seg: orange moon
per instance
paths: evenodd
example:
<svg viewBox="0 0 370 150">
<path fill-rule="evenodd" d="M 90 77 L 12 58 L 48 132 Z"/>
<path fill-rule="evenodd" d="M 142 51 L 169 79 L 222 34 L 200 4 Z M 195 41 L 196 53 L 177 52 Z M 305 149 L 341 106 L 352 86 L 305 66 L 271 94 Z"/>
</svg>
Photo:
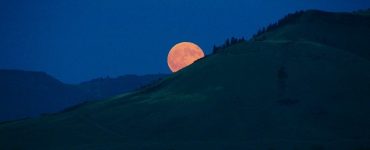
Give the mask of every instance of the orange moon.
<svg viewBox="0 0 370 150">
<path fill-rule="evenodd" d="M 173 46 L 168 54 L 167 60 L 168 64 L 169 67 L 172 72 L 176 72 L 187 66 L 192 64 L 195 61 L 205 56 L 201 48 L 197 45 L 193 43 L 189 42 L 182 42 Z"/>
</svg>

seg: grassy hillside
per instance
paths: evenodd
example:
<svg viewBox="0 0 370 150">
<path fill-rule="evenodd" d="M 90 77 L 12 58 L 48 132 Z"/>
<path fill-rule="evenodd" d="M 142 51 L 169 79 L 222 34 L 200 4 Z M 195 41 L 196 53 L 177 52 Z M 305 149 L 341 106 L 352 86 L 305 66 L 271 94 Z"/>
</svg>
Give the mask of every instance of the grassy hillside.
<svg viewBox="0 0 370 150">
<path fill-rule="evenodd" d="M 301 41 L 308 41 L 315 42 L 332 47 L 350 51 L 360 56 L 370 60 L 370 53 L 369 49 L 370 45 L 369 39 L 370 35 L 370 16 L 364 15 L 369 11 L 361 11 L 358 13 L 337 13 L 325 12 L 314 10 L 303 12 L 298 12 L 283 19 L 284 21 L 279 25 L 277 29 L 268 30 L 263 34 L 257 36 L 254 40 L 260 41 L 269 40 L 278 40 Z"/>
<path fill-rule="evenodd" d="M 172 149 L 254 149 L 277 150 L 296 149 L 301 150 L 344 149 L 352 149 L 357 150 L 370 148 L 370 109 L 370 60 L 365 57 L 358 52 L 348 48 L 359 43 L 348 38 L 345 46 L 336 46 L 342 44 L 327 44 L 311 39 L 310 35 L 306 36 L 301 34 L 304 28 L 297 24 L 290 29 L 296 31 L 297 36 L 286 26 L 279 27 L 274 31 L 263 33 L 264 39 L 240 43 L 229 47 L 224 50 L 205 58 L 157 83 L 143 89 L 102 101 L 88 103 L 57 114 L 33 119 L 4 123 L 0 125 L 0 149 L 27 149 L 31 147 L 35 149 Z M 333 34 L 340 36 L 345 34 L 320 29 L 320 25 L 316 25 L 322 35 Z M 351 28 L 351 32 L 358 33 L 369 30 L 370 26 L 365 29 L 361 28 Z M 304 12 L 298 19 L 304 19 L 313 12 Z M 341 25 L 336 22 L 329 22 L 334 29 Z M 345 16 L 349 15 L 340 13 L 333 16 Z M 347 26 L 362 26 L 355 23 Z M 362 44 L 369 47 L 361 49 L 370 49 L 370 45 Z M 366 40 L 370 37 L 361 37 Z"/>
</svg>

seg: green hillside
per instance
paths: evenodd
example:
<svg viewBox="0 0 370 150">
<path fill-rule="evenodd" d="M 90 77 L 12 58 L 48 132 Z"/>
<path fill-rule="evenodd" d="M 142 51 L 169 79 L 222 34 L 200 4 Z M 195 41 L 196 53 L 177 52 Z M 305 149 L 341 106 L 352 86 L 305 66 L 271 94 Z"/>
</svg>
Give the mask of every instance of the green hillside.
<svg viewBox="0 0 370 150">
<path fill-rule="evenodd" d="M 233 45 L 217 53 L 207 57 L 153 85 L 129 94 L 120 95 L 110 99 L 79 105 L 64 112 L 38 118 L 0 124 L 0 149 L 107 149 L 143 149 L 176 150 L 199 149 L 301 150 L 344 149 L 364 150 L 370 148 L 370 73 L 369 36 L 370 26 L 365 26 L 370 19 L 361 15 L 342 13 L 330 13 L 315 11 L 308 11 L 296 18 L 299 22 L 288 22 L 260 35 L 253 40 Z M 326 42 L 316 40 L 324 37 Z M 313 14 L 317 17 L 309 17 Z"/>
<path fill-rule="evenodd" d="M 318 43 L 340 49 L 348 50 L 358 55 L 366 58 L 370 60 L 370 49 L 369 51 L 370 44 L 369 40 L 370 34 L 370 16 L 364 15 L 370 11 L 360 11 L 357 13 L 337 13 L 325 12 L 314 10 L 309 10 L 311 11 L 298 12 L 283 19 L 282 23 L 277 29 L 273 29 L 253 39 L 258 41 L 271 40 L 278 40 L 301 41 L 309 41 Z"/>
</svg>

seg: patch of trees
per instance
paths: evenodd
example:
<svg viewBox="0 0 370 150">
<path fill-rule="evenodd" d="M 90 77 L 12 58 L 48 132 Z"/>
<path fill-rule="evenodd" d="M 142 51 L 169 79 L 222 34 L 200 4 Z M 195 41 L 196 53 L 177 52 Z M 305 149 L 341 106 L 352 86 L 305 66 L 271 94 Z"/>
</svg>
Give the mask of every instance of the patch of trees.
<svg viewBox="0 0 370 150">
<path fill-rule="evenodd" d="M 236 44 L 240 43 L 245 42 L 245 41 L 244 37 L 238 38 L 233 37 L 231 38 L 226 39 L 224 43 L 222 45 L 218 46 L 214 45 L 213 48 L 213 53 L 217 53 L 224 50 L 229 47 Z"/>
<path fill-rule="evenodd" d="M 300 17 L 305 11 L 297 11 L 293 13 L 291 13 L 289 14 L 284 17 L 276 22 L 271 24 L 266 27 L 264 27 L 261 29 L 257 31 L 257 33 L 252 36 L 252 39 L 257 40 L 263 40 L 263 37 L 262 39 L 258 38 L 258 37 L 267 32 L 273 31 L 274 30 L 278 28 L 294 21 Z"/>
</svg>

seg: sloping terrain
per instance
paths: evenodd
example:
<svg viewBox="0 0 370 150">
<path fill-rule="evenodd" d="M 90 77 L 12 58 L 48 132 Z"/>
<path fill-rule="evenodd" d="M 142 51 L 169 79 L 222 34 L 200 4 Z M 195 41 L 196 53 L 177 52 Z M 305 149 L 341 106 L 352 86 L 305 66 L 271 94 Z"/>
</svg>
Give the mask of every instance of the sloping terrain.
<svg viewBox="0 0 370 150">
<path fill-rule="evenodd" d="M 256 38 L 256 40 L 278 40 L 301 41 L 310 41 L 318 43 L 340 49 L 349 50 L 355 54 L 365 58 L 370 59 L 370 53 L 369 49 L 370 45 L 369 39 L 370 33 L 370 21 L 369 16 L 365 14 L 370 12 L 370 11 L 361 11 L 358 13 L 337 13 L 325 12 L 314 10 L 309 10 L 311 11 L 299 12 L 289 17 L 282 19 L 284 23 L 276 29 L 265 33 Z"/>
<path fill-rule="evenodd" d="M 261 34 L 264 38 L 233 45 L 213 55 L 207 57 L 151 86 L 137 91 L 101 101 L 93 102 L 72 108 L 67 111 L 34 119 L 4 123 L 0 125 L 0 149 L 7 149 L 96 149 L 240 149 L 253 149 L 280 150 L 293 149 L 297 150 L 352 149 L 357 150 L 370 148 L 370 79 L 370 61 L 365 55 L 370 46 L 363 44 L 361 50 L 352 50 L 358 42 L 348 37 L 344 45 L 339 44 L 323 43 L 301 34 L 294 37 L 294 32 L 287 27 L 295 25 L 288 23 L 271 31 Z M 364 18 L 347 24 L 351 32 L 358 33 L 369 30 L 370 26 L 366 28 L 357 28 L 370 18 Z M 315 32 L 319 37 L 334 33 L 338 36 L 346 36 L 342 30 L 319 30 L 322 32 Z M 324 15 L 328 19 L 350 15 L 345 13 L 329 13 L 315 11 L 317 16 Z M 326 21 L 335 29 L 342 19 Z M 309 11 L 304 13 L 297 19 L 304 20 L 313 12 Z M 299 33 L 306 28 L 295 26 L 291 28 Z M 299 23 L 305 25 L 313 21 Z M 320 29 L 320 25 L 315 24 L 315 28 Z M 363 39 L 369 39 L 369 36 L 364 36 Z"/>
<path fill-rule="evenodd" d="M 67 106 L 78 104 L 79 102 L 83 101 L 83 95 L 78 88 L 74 87 L 75 86 L 65 84 L 45 73 L 41 72 L 24 71 L 16 70 L 0 70 L 0 121 L 12 119 L 17 119 L 26 117 L 31 116 L 35 116 L 41 113 L 46 113 L 61 110 Z M 77 99 L 82 99 L 79 101 L 75 100 Z"/>
<path fill-rule="evenodd" d="M 147 75 L 127 75 L 121 76 L 114 78 L 107 77 L 105 78 L 99 78 L 84 82 L 83 82 L 78 85 L 77 86 L 85 92 L 85 95 L 89 95 L 87 99 L 100 99 L 105 98 L 126 92 L 135 90 L 148 85 L 149 84 L 155 81 L 159 80 L 168 76 L 167 74 L 149 74 Z"/>
<path fill-rule="evenodd" d="M 140 76 L 132 75 L 128 75 L 115 78 L 100 78 L 78 84 L 66 84 L 43 72 L 26 71 L 16 70 L 0 70 L 0 121 L 10 120 L 36 116 L 45 113 L 53 113 L 57 111 L 60 111 L 66 108 L 89 100 L 95 100 L 110 97 L 125 92 L 133 90 L 166 76 L 164 74 Z"/>
</svg>

